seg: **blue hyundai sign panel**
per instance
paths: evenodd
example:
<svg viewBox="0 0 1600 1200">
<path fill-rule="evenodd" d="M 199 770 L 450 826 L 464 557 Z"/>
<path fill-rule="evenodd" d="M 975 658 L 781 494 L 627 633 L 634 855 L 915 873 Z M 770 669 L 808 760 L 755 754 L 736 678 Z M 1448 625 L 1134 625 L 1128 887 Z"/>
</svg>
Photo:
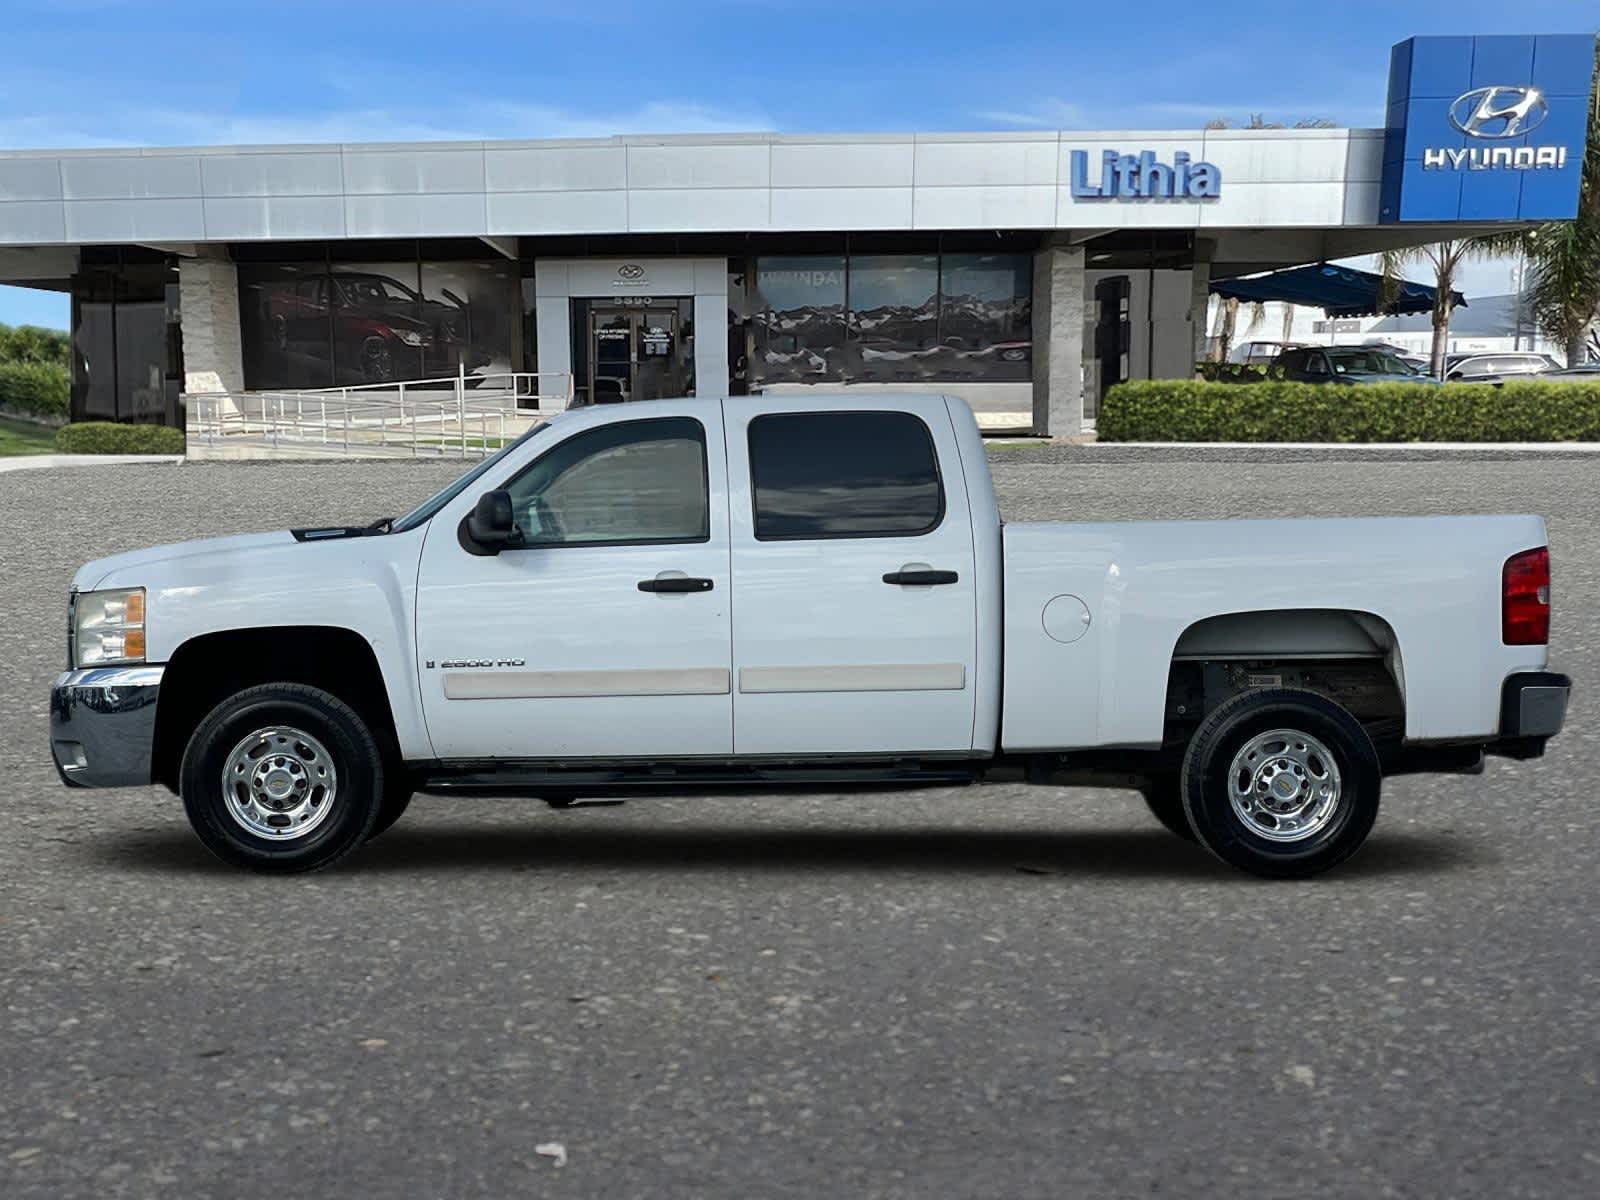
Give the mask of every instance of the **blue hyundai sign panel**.
<svg viewBox="0 0 1600 1200">
<path fill-rule="evenodd" d="M 1576 216 L 1596 60 L 1596 39 L 1591 35 L 1419 37 L 1400 43 L 1392 50 L 1380 209 L 1380 222 L 1504 222 L 1567 219 Z"/>
</svg>

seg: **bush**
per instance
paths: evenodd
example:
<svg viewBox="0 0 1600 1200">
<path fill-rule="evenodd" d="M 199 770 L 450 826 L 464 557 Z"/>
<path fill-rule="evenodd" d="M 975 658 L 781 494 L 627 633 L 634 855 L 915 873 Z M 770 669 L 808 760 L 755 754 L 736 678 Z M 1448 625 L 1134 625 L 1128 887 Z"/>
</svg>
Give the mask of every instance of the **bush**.
<svg viewBox="0 0 1600 1200">
<path fill-rule="evenodd" d="M 1321 385 L 1270 379 L 1249 387 L 1193 380 L 1132 381 L 1114 386 L 1103 399 L 1097 423 L 1099 441 L 1265 442 L 1519 442 L 1600 441 L 1600 383 L 1515 381 L 1499 386 L 1479 384 L 1426 385 L 1418 384 Z"/>
<path fill-rule="evenodd" d="M 92 454 L 182 454 L 185 450 L 185 437 L 183 431 L 172 427 L 144 424 L 123 424 L 111 422 L 80 422 L 65 426 L 56 433 L 56 449 L 65 453 Z"/>
<path fill-rule="evenodd" d="M 13 327 L 0 323 L 0 362 L 43 364 L 66 368 L 69 362 L 70 334 L 64 331 L 27 325 Z"/>
<path fill-rule="evenodd" d="M 68 417 L 70 383 L 67 371 L 60 366 L 34 363 L 0 362 L 0 411 L 62 422 Z"/>
</svg>

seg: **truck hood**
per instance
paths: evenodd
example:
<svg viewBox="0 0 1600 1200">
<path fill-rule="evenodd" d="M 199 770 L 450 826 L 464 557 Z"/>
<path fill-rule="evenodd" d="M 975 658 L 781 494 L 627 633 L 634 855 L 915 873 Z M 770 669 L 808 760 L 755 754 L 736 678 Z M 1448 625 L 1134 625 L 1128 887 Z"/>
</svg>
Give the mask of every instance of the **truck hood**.
<svg viewBox="0 0 1600 1200">
<path fill-rule="evenodd" d="M 201 539 L 157 546 L 110 556 L 86 563 L 75 574 L 72 587 L 81 591 L 92 590 L 116 575 L 121 576 L 117 583 L 137 587 L 140 581 L 134 577 L 140 569 L 184 559 L 215 560 L 248 553 L 266 547 L 293 544 L 295 539 L 288 530 Z"/>
</svg>

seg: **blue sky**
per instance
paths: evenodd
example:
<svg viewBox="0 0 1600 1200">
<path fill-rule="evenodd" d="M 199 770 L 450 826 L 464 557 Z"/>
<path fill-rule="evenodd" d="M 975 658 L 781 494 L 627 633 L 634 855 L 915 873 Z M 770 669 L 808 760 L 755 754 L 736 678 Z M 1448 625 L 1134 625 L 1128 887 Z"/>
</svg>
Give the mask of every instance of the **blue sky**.
<svg viewBox="0 0 1600 1200">
<path fill-rule="evenodd" d="M 732 130 L 822 131 L 1041 128 L 1196 128 L 1215 115 L 1242 121 L 1255 111 L 1282 122 L 1318 117 L 1357 126 L 1381 124 L 1389 46 L 1411 34 L 1595 31 L 1600 25 L 1597 0 L 1452 0 L 1342 0 L 1338 3 L 1179 2 L 1014 4 L 733 0 L 565 3 L 388 0 L 382 4 L 160 0 L 6 0 L 5 63 L 0 70 L 0 148 L 568 136 Z M 64 299 L 26 289 L 0 288 L 0 321 L 67 325 Z"/>
</svg>

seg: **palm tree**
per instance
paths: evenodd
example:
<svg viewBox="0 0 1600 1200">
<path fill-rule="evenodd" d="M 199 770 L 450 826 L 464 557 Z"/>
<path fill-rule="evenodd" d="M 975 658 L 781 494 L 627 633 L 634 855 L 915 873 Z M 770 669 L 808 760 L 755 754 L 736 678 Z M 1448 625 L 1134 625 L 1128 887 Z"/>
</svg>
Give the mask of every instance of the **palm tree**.
<svg viewBox="0 0 1600 1200">
<path fill-rule="evenodd" d="M 1211 350 L 1210 359 L 1215 362 L 1227 361 L 1235 333 L 1240 302 L 1237 297 L 1226 297 L 1222 300 L 1218 317 L 1218 330 Z"/>
<path fill-rule="evenodd" d="M 1454 306 L 1454 283 L 1459 266 L 1469 259 L 1490 256 L 1506 252 L 1506 235 L 1484 235 L 1384 251 L 1380 257 L 1381 284 L 1378 307 L 1386 311 L 1397 295 L 1405 267 L 1425 263 L 1432 267 L 1436 292 L 1432 315 L 1433 339 L 1431 357 L 1431 373 L 1437 378 L 1443 377 L 1450 322 Z"/>
</svg>

